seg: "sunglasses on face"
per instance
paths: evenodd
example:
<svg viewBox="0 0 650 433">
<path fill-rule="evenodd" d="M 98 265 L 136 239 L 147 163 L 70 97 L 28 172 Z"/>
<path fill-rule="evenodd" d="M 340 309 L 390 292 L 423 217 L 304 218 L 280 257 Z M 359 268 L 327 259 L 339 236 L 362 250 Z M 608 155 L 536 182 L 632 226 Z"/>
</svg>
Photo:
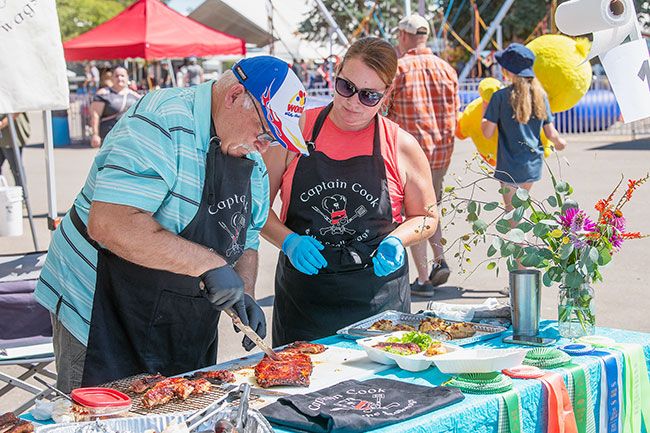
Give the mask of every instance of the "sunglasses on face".
<svg viewBox="0 0 650 433">
<path fill-rule="evenodd" d="M 335 91 L 341 96 L 345 98 L 349 98 L 357 94 L 360 102 L 364 105 L 370 107 L 374 107 L 380 102 L 384 95 L 382 92 L 366 89 L 358 89 L 353 83 L 346 79 L 341 77 L 336 77 L 335 84 Z"/>
<path fill-rule="evenodd" d="M 260 123 L 263 132 L 257 135 L 256 139 L 262 143 L 266 143 L 270 146 L 275 146 L 280 144 L 272 134 L 265 128 L 265 124 L 255 102 L 255 98 L 252 96 L 248 90 L 246 90 L 247 94 L 251 99 Z"/>
</svg>

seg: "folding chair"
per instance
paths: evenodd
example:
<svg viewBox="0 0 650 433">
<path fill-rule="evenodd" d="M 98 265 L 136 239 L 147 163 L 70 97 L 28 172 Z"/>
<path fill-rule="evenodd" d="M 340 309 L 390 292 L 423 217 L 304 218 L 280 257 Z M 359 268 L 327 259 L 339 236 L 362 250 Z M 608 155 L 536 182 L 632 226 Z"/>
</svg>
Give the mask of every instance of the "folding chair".
<svg viewBox="0 0 650 433">
<path fill-rule="evenodd" d="M 15 409 L 15 413 L 21 413 L 32 406 L 35 400 L 50 395 L 50 390 L 37 387 L 26 381 L 34 375 L 39 374 L 51 379 L 56 379 L 56 375 L 46 367 L 54 361 L 52 342 L 52 330 L 49 312 L 34 300 L 33 292 L 47 252 L 39 252 L 17 255 L 0 255 L 0 368 L 8 366 L 18 366 L 26 371 L 17 376 L 10 375 L 5 367 L 0 373 L 0 383 L 6 383 L 0 390 L 0 397 L 15 389 L 20 389 L 35 395 Z"/>
</svg>

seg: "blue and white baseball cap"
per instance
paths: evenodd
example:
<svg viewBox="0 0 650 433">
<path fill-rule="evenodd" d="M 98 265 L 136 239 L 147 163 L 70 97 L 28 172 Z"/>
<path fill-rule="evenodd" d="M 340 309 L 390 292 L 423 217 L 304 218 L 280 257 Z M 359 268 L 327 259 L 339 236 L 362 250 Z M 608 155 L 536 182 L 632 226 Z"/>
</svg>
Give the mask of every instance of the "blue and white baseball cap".
<svg viewBox="0 0 650 433">
<path fill-rule="evenodd" d="M 239 81 L 253 96 L 260 104 L 271 131 L 277 140 L 288 150 L 308 155 L 308 149 L 299 126 L 299 120 L 304 109 L 306 96 L 306 92 L 301 82 L 286 62 L 272 56 L 257 56 L 257 57 L 242 59 L 231 68 Z"/>
</svg>

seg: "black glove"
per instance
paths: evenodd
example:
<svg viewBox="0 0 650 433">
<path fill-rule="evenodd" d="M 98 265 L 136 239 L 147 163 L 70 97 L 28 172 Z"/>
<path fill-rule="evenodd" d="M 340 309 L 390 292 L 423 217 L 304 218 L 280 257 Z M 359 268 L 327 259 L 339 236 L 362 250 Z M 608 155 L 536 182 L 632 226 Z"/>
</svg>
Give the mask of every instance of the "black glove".
<svg viewBox="0 0 650 433">
<path fill-rule="evenodd" d="M 230 265 L 225 265 L 220 267 L 207 271 L 200 277 L 204 284 L 205 288 L 205 295 L 217 310 L 223 310 L 231 307 L 236 303 L 241 300 L 244 290 L 244 283 L 240 276 L 239 276 Z"/>
<path fill-rule="evenodd" d="M 266 337 L 266 322 L 265 315 L 262 309 L 250 295 L 244 294 L 243 299 L 239 301 L 234 305 L 233 309 L 239 317 L 244 325 L 250 326 L 262 339 Z M 242 345 L 246 351 L 249 351 L 255 347 L 255 343 L 247 337 L 242 340 Z M 235 326 L 235 331 L 239 333 L 239 331 Z"/>
</svg>

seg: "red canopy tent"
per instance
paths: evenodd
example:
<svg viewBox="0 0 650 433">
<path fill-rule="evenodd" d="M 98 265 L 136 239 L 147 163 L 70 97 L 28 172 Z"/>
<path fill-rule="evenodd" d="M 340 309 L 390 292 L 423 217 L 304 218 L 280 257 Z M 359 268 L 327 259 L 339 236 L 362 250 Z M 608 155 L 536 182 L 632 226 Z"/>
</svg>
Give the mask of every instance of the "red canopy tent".
<svg viewBox="0 0 650 433">
<path fill-rule="evenodd" d="M 173 10 L 158 0 L 139 0 L 118 15 L 93 29 L 64 43 L 64 53 L 67 61 L 76 61 L 100 59 L 142 58 L 148 60 L 227 54 L 244 55 L 246 51 L 244 40 L 210 28 Z"/>
</svg>

